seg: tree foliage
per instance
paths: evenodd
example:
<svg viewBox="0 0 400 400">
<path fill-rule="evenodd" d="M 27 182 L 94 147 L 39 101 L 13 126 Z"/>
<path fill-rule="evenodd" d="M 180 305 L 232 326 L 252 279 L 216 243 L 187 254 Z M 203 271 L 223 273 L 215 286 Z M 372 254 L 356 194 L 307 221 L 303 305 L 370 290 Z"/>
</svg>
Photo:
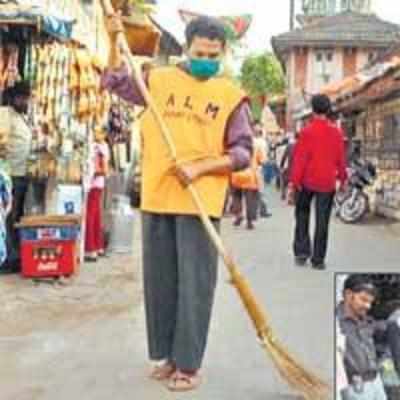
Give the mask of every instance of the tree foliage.
<svg viewBox="0 0 400 400">
<path fill-rule="evenodd" d="M 242 86 L 247 92 L 252 101 L 252 109 L 255 118 L 260 118 L 262 110 L 262 103 L 261 98 L 264 96 L 269 96 L 283 93 L 285 89 L 285 80 L 283 72 L 279 62 L 275 56 L 270 53 L 259 55 L 252 55 L 245 59 L 241 67 L 240 80 Z"/>
<path fill-rule="evenodd" d="M 241 70 L 240 80 L 244 89 L 253 97 L 267 95 L 283 94 L 285 87 L 285 78 L 280 64 L 274 55 L 270 53 L 259 55 L 252 55 L 245 59 L 242 65 Z"/>
</svg>

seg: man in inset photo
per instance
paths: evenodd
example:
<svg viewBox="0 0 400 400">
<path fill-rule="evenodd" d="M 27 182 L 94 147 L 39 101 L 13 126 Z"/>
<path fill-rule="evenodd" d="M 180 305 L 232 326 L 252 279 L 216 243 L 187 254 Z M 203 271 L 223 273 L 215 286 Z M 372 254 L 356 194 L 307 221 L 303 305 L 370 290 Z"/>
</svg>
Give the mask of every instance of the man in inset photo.
<svg viewBox="0 0 400 400">
<path fill-rule="evenodd" d="M 377 296 L 377 289 L 371 279 L 366 275 L 350 275 L 346 280 L 344 284 L 343 295 L 343 301 L 337 306 L 337 318 L 340 331 L 345 340 L 344 348 L 342 351 L 343 363 L 345 372 L 349 386 L 341 391 L 342 400 L 386 400 L 387 396 L 384 387 L 380 373 L 378 356 L 375 341 L 375 336 L 378 331 L 378 323 L 368 314 Z"/>
<path fill-rule="evenodd" d="M 336 277 L 337 293 L 340 289 L 343 296 L 337 297 L 336 328 L 336 400 L 400 400 L 400 274 L 361 274 L 347 275 L 341 274 Z"/>
</svg>

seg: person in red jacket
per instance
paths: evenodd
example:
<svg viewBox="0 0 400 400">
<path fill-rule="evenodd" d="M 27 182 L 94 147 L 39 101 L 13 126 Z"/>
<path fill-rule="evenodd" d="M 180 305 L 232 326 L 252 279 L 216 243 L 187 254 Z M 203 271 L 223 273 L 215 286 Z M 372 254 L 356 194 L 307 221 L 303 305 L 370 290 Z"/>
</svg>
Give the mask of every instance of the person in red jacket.
<svg viewBox="0 0 400 400">
<path fill-rule="evenodd" d="M 343 132 L 328 119 L 332 106 L 329 98 L 324 95 L 316 95 L 312 99 L 313 118 L 300 133 L 298 141 L 294 150 L 293 163 L 289 180 L 289 202 L 295 205 L 296 226 L 295 230 L 294 251 L 297 266 L 305 266 L 310 257 L 314 269 L 322 270 L 326 268 L 325 259 L 327 251 L 329 224 L 336 188 L 337 179 L 344 186 L 347 179 L 344 141 Z M 316 209 L 316 225 L 313 246 L 311 242 L 309 230 L 311 203 L 315 197 Z"/>
</svg>

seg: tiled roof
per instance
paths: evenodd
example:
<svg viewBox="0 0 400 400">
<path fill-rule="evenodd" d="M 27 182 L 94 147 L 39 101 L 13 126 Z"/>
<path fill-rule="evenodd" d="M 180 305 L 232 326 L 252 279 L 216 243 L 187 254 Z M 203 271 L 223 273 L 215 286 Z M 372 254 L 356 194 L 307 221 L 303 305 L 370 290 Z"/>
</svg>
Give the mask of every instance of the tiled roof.
<svg viewBox="0 0 400 400">
<path fill-rule="evenodd" d="M 377 81 L 381 79 L 389 73 L 400 70 L 400 56 L 394 55 L 391 59 L 384 63 L 380 63 L 373 66 L 369 69 L 353 77 L 354 78 L 359 80 L 359 84 L 348 88 L 346 90 L 339 92 L 337 97 L 343 97 L 355 94 L 362 91 L 368 86 Z"/>
<path fill-rule="evenodd" d="M 354 75 L 346 78 L 338 82 L 332 83 L 322 88 L 320 92 L 329 96 L 333 100 L 341 95 L 346 93 L 351 92 L 362 86 L 363 82 L 362 78 L 358 75 Z"/>
<path fill-rule="evenodd" d="M 400 56 L 393 55 L 391 59 L 383 63 L 378 63 L 363 71 L 337 82 L 327 85 L 320 90 L 320 92 L 329 96 L 332 101 L 342 101 L 347 98 L 352 97 L 364 91 L 369 86 L 385 77 L 388 73 L 395 72 L 400 70 Z"/>
<path fill-rule="evenodd" d="M 352 12 L 345 12 L 332 16 L 323 18 L 314 23 L 304 27 L 276 36 L 272 38 L 272 45 L 277 53 L 281 54 L 293 47 L 298 46 L 339 46 L 337 45 L 349 46 L 388 47 L 400 37 L 400 25 L 394 24 L 383 20 L 373 14 L 363 14 Z"/>
</svg>

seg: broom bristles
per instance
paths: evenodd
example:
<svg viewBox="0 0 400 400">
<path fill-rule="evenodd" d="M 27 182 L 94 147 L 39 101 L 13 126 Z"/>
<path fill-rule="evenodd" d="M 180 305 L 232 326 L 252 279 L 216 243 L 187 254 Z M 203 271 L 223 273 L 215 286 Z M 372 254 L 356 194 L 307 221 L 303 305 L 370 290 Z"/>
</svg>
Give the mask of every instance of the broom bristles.
<svg viewBox="0 0 400 400">
<path fill-rule="evenodd" d="M 232 283 L 236 288 L 245 307 L 251 319 L 263 346 L 271 358 L 281 375 L 289 385 L 303 396 L 307 400 L 326 400 L 324 393 L 328 391 L 328 386 L 320 379 L 315 375 L 308 371 L 292 356 L 289 353 L 277 339 L 273 333 L 268 319 L 251 291 L 248 283 L 239 272 L 233 261 L 227 264 L 231 272 Z"/>
<path fill-rule="evenodd" d="M 284 347 L 269 335 L 266 335 L 261 339 L 263 347 L 265 348 L 281 375 L 288 383 L 292 388 L 302 394 L 303 398 L 307 400 L 326 400 L 328 397 L 329 386 L 315 375 L 308 371 L 283 348 Z"/>
<path fill-rule="evenodd" d="M 327 386 L 320 378 L 308 371 L 296 360 L 279 344 L 275 342 L 273 343 L 268 342 L 269 344 L 269 350 L 273 350 L 276 355 L 278 360 L 285 364 L 291 366 L 295 370 L 303 377 L 307 380 L 314 385 Z"/>
</svg>

